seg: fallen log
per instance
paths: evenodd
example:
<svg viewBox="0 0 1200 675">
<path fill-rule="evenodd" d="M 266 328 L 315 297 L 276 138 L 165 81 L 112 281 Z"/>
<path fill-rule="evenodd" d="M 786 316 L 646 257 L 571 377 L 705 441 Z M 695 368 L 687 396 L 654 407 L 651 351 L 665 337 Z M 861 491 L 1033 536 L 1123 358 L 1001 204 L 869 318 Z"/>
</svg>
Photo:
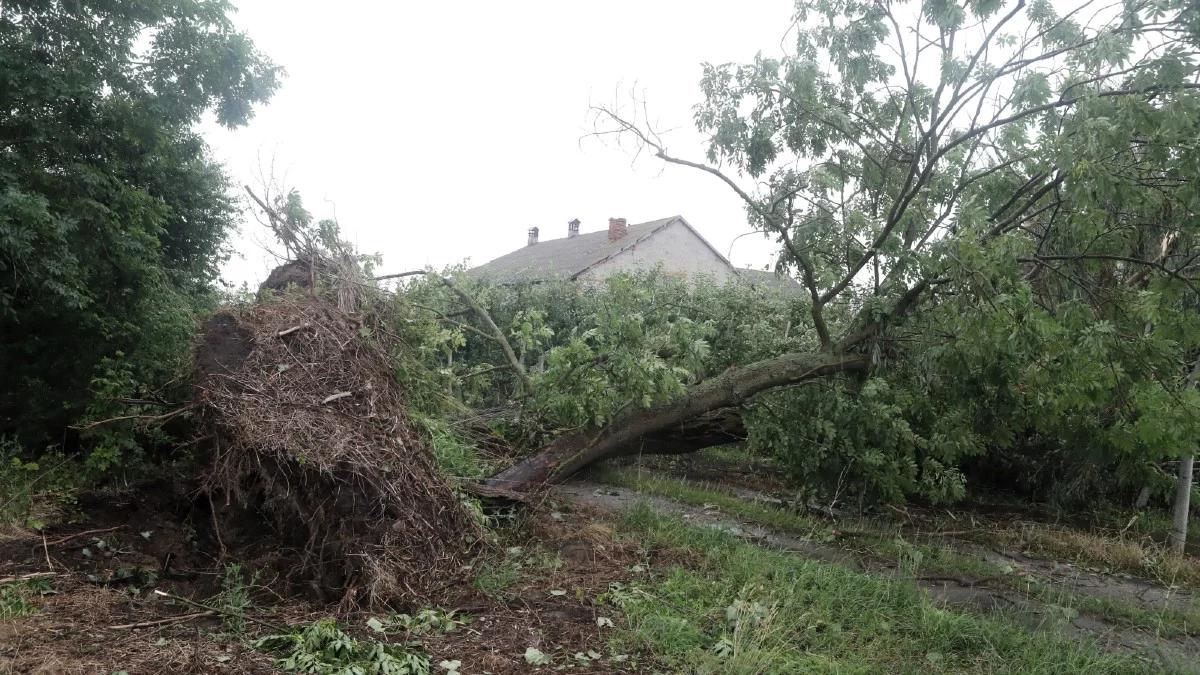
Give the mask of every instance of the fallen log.
<svg viewBox="0 0 1200 675">
<path fill-rule="evenodd" d="M 642 410 L 634 410 L 618 416 L 602 428 L 585 430 L 559 437 L 533 454 L 485 481 L 481 490 L 519 495 L 565 479 L 596 462 L 606 459 L 634 454 L 679 454 L 728 443 L 744 436 L 739 407 L 756 394 L 777 387 L 848 373 L 865 371 L 869 365 L 867 357 L 858 354 L 793 353 L 730 369 L 720 375 L 695 385 L 683 397 L 665 404 Z"/>
</svg>

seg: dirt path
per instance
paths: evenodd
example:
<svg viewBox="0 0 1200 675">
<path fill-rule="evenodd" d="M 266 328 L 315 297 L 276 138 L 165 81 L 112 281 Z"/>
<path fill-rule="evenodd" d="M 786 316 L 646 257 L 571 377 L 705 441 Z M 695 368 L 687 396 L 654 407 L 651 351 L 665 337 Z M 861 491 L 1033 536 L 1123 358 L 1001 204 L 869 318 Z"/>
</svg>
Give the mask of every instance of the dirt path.
<svg viewBox="0 0 1200 675">
<path fill-rule="evenodd" d="M 1075 638 L 1093 638 L 1105 649 L 1136 651 L 1175 672 L 1200 673 L 1200 635 L 1161 637 L 1144 630 L 1113 624 L 1099 617 L 1044 603 L 1016 590 L 988 583 L 988 579 L 944 578 L 930 576 L 907 579 L 927 592 L 935 601 L 950 607 L 978 613 L 1001 613 L 1032 630 L 1053 630 Z M 657 513 L 679 517 L 694 524 L 716 528 L 763 547 L 783 551 L 877 575 L 897 579 L 896 567 L 839 547 L 771 530 L 733 517 L 717 509 L 695 506 L 621 487 L 582 481 L 559 486 L 556 493 L 571 502 L 607 511 L 619 511 L 640 502 L 650 505 Z M 1154 608 L 1186 605 L 1194 601 L 1189 595 L 1142 581 L 1092 573 L 1068 565 L 1030 558 L 1019 554 L 1006 554 L 977 547 L 988 562 L 1012 567 L 1016 574 L 1027 575 L 1079 596 L 1128 602 L 1152 612 Z"/>
</svg>

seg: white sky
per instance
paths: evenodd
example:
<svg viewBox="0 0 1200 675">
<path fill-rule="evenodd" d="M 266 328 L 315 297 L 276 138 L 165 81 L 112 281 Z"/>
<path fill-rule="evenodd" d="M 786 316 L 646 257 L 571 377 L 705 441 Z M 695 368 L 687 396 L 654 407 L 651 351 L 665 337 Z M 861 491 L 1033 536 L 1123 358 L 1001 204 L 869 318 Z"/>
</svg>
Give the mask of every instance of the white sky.
<svg viewBox="0 0 1200 675">
<path fill-rule="evenodd" d="M 631 167 L 631 152 L 586 138 L 588 102 L 612 102 L 635 86 L 648 97 L 651 114 L 662 128 L 678 128 L 665 138 L 672 154 L 702 160 L 704 145 L 691 122 L 692 106 L 700 100 L 701 62 L 751 61 L 756 51 L 778 55 L 792 12 L 792 0 L 658 0 L 459 2 L 240 0 L 234 20 L 288 75 L 280 91 L 247 127 L 230 132 L 208 123 L 203 130 L 214 152 L 237 181 L 257 187 L 260 170 L 274 159 L 276 175 L 303 194 L 307 207 L 319 217 L 337 216 L 344 234 L 364 252 L 383 254 L 381 273 L 469 261 L 477 265 L 524 245 L 528 226 L 540 226 L 542 240 L 565 236 L 568 219 L 581 218 L 584 232 L 607 228 L 608 217 L 625 217 L 632 223 L 681 213 L 724 254 L 748 228 L 740 200 L 714 177 L 644 158 Z M 235 283 L 261 281 L 274 263 L 263 251 L 264 232 L 251 221 L 237 240 L 238 257 L 226 264 L 225 279 Z M 774 247 L 756 234 L 738 239 L 730 256 L 735 265 L 761 267 L 771 261 Z"/>
</svg>

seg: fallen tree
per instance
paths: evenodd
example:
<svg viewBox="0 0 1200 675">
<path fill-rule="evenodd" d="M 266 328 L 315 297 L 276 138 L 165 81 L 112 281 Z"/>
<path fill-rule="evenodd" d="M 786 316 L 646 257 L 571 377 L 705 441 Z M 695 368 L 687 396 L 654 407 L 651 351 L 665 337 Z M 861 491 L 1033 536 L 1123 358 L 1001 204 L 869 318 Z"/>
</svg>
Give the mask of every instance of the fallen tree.
<svg viewBox="0 0 1200 675">
<path fill-rule="evenodd" d="M 520 491 L 563 479 L 600 460 L 635 453 L 685 453 L 738 440 L 741 423 L 736 407 L 760 392 L 776 387 L 839 374 L 864 372 L 869 364 L 863 356 L 849 356 L 791 354 L 730 370 L 693 387 L 682 397 L 665 405 L 647 410 L 632 410 L 618 417 L 601 429 L 590 429 L 559 437 L 531 456 L 489 479 L 488 485 L 491 489 Z"/>
<path fill-rule="evenodd" d="M 1197 9 L 1186 3 L 1128 6 L 1124 12 L 1076 10 L 1059 16 L 1047 3 L 919 6 L 906 16 L 889 3 L 798 5 L 796 57 L 705 67 L 696 126 L 711 138 L 707 164 L 673 155 L 636 100 L 628 115 L 618 107 L 595 107 L 596 137 L 615 139 L 663 162 L 708 173 L 727 185 L 745 203 L 752 224 L 781 245 L 780 268 L 794 272 L 805 288 L 817 351 L 769 357 L 700 382 L 673 400 L 644 407 L 634 403 L 604 424 L 567 433 L 491 479 L 485 489 L 518 493 L 567 477 L 595 461 L 636 452 L 689 451 L 735 438 L 742 404 L 776 388 L 850 373 L 857 383 L 881 369 L 880 353 L 896 353 L 902 340 L 955 340 L 954 312 L 993 312 L 1019 332 L 1030 308 L 1045 322 L 1066 322 L 1082 306 L 1096 324 L 1133 322 L 1137 298 L 1120 290 L 1153 278 L 1164 307 L 1195 297 L 1196 245 L 1194 215 L 1179 205 L 1194 203 L 1196 154 L 1188 132 L 1200 117 L 1196 95 Z M 1177 390 L 1177 376 L 1200 341 L 1192 327 L 1155 325 L 1162 335 L 1183 336 L 1138 375 Z M 1150 330 L 1118 330 L 1114 345 L 1145 347 Z M 919 335 L 907 327 L 940 310 L 937 335 Z M 702 421 L 716 411 L 723 413 L 715 426 Z M 758 182 L 755 189 L 741 187 L 744 175 Z M 1169 240 L 1174 248 L 1164 257 L 1160 242 Z M 1147 408 L 1127 414 L 1146 420 Z M 943 68 L 920 67 L 931 58 Z M 1175 452 L 1160 446 L 1147 453 Z"/>
</svg>

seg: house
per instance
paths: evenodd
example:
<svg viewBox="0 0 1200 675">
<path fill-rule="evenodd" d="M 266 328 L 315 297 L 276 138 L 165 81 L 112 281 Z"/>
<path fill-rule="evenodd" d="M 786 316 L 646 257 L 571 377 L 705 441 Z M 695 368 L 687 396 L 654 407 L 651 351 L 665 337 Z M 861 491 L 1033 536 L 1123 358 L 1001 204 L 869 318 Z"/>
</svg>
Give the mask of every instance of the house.
<svg viewBox="0 0 1200 675">
<path fill-rule="evenodd" d="M 680 215 L 628 226 L 625 218 L 610 218 L 608 230 L 580 234 L 580 220 L 569 221 L 566 237 L 540 241 L 538 227 L 529 228 L 526 246 L 470 270 L 469 275 L 499 283 L 558 281 L 596 282 L 618 273 L 650 270 L 660 267 L 664 274 L 683 278 L 704 275 L 720 283 L 735 281 L 748 284 L 768 292 L 789 294 L 801 292 L 801 286 L 789 277 L 769 272 L 736 268 Z"/>
</svg>

